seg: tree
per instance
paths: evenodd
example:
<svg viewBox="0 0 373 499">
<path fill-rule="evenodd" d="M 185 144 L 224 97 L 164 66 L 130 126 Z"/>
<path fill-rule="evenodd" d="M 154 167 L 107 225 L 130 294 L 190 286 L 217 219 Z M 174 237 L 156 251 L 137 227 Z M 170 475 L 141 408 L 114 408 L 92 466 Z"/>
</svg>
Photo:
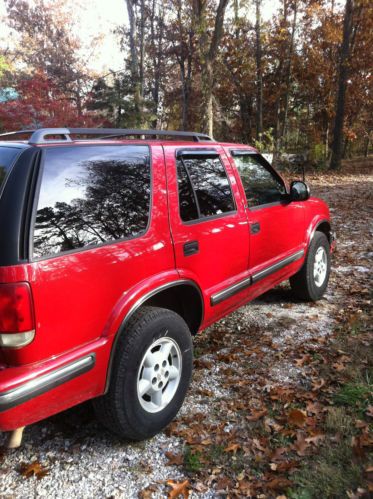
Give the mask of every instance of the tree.
<svg viewBox="0 0 373 499">
<path fill-rule="evenodd" d="M 215 81 L 214 80 L 214 65 L 216 61 L 220 41 L 222 37 L 225 12 L 229 0 L 219 0 L 218 6 L 214 17 L 212 34 L 209 36 L 208 28 L 209 18 L 207 10 L 207 0 L 193 0 L 193 10 L 196 21 L 197 32 L 198 34 L 199 50 L 201 69 L 201 88 L 202 98 L 201 115 L 202 131 L 212 136 L 213 134 L 213 93 Z"/>
<path fill-rule="evenodd" d="M 338 86 L 336 104 L 335 118 L 333 136 L 332 154 L 330 164 L 330 169 L 337 169 L 341 167 L 343 140 L 343 128 L 345 116 L 345 102 L 348 74 L 348 65 L 351 49 L 351 39 L 353 28 L 353 18 L 354 0 L 346 0 L 343 24 L 343 38 L 341 46 L 338 76 Z"/>
</svg>

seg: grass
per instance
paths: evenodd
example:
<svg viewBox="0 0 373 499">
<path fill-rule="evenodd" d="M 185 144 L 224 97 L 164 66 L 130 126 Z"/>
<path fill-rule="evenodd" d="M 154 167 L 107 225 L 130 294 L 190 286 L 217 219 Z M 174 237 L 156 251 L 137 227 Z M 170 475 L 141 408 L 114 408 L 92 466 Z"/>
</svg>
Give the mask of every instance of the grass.
<svg viewBox="0 0 373 499">
<path fill-rule="evenodd" d="M 323 445 L 320 449 L 319 454 L 304 461 L 301 468 L 293 475 L 294 487 L 286 494 L 291 499 L 332 499 L 349 498 L 348 492 L 353 492 L 359 487 L 364 488 L 364 463 L 360 461 L 355 454 L 351 443 L 353 436 L 359 434 L 359 430 L 356 426 L 356 419 L 364 420 L 367 407 L 373 403 L 373 386 L 371 380 L 372 351 L 356 337 L 364 332 L 365 328 L 354 323 L 347 328 L 340 330 L 334 348 L 350 352 L 351 361 L 339 380 L 340 384 L 331 401 L 333 405 L 328 408 L 324 423 L 324 429 L 326 437 Z M 354 340 L 350 341 L 353 335 Z"/>
<path fill-rule="evenodd" d="M 196 472 L 200 471 L 203 467 L 203 464 L 201 459 L 203 454 L 199 451 L 194 451 L 188 446 L 186 446 L 184 452 L 184 466 L 187 472 Z"/>
<path fill-rule="evenodd" d="M 353 461 L 353 453 L 349 439 L 345 438 L 333 446 L 328 445 L 323 448 L 317 458 L 307 466 L 305 466 L 298 472 L 294 475 L 294 481 L 300 490 L 294 490 L 289 493 L 289 497 L 293 499 L 347 498 L 347 490 L 354 490 L 361 485 L 362 479 L 362 470 L 360 466 Z"/>
<path fill-rule="evenodd" d="M 350 382 L 342 386 L 339 391 L 335 394 L 334 399 L 334 404 L 342 406 L 349 406 L 355 409 L 360 412 L 364 411 L 367 407 L 373 400 L 372 394 L 373 388 L 371 385 L 354 382 Z"/>
</svg>

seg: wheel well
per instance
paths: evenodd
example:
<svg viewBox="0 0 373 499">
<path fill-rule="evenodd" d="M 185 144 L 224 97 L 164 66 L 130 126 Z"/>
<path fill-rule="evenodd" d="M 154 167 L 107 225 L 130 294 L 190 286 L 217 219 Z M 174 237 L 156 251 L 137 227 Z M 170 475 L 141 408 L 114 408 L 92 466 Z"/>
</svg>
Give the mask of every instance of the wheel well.
<svg viewBox="0 0 373 499">
<path fill-rule="evenodd" d="M 194 286 L 186 284 L 169 287 L 152 296 L 141 305 L 144 306 L 152 306 L 164 308 L 174 311 L 184 319 L 193 335 L 197 333 L 203 318 L 203 302 L 200 292 Z"/>
<path fill-rule="evenodd" d="M 323 222 L 322 222 L 316 227 L 315 231 L 318 231 L 324 233 L 328 239 L 329 243 L 331 243 L 331 227 L 329 223 L 330 222 L 325 221 Z"/>
</svg>

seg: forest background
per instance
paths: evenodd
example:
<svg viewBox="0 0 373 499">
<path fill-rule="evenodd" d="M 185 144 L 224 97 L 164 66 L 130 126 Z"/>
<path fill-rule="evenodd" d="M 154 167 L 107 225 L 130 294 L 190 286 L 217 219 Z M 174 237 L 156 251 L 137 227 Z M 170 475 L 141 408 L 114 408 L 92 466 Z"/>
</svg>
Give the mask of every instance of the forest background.
<svg viewBox="0 0 373 499">
<path fill-rule="evenodd" d="M 123 0 L 117 17 L 126 21 L 117 24 L 113 33 L 97 29 L 91 37 L 83 36 L 77 13 L 89 9 L 89 3 L 82 0 L 61 2 L 54 0 L 3 0 L 4 12 L 0 37 L 0 131 L 42 127 L 81 126 L 194 130 L 208 133 L 219 140 L 249 143 L 274 156 L 275 162 L 282 156 L 323 168 L 339 169 L 343 158 L 368 154 L 372 151 L 373 107 L 372 93 L 373 43 L 373 4 L 368 0 L 274 0 L 270 6 L 263 0 Z M 110 50 L 104 67 L 92 69 L 91 61 L 99 56 L 109 35 L 118 46 L 123 60 L 122 69 L 111 68 Z"/>
</svg>

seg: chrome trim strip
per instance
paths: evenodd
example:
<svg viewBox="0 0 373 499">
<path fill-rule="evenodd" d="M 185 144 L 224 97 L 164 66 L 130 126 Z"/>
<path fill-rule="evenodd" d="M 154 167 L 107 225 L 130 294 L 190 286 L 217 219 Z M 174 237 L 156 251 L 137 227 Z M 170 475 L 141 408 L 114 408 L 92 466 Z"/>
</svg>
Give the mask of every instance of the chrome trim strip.
<svg viewBox="0 0 373 499">
<path fill-rule="evenodd" d="M 211 306 L 214 306 L 236 294 L 243 290 L 252 285 L 252 276 L 244 279 L 233 285 L 232 285 L 225 289 L 211 296 L 210 299 Z"/>
<path fill-rule="evenodd" d="M 252 275 L 253 284 L 273 273 L 294 262 L 302 258 L 304 254 L 304 250 L 301 250 L 280 261 L 275 264 L 268 267 L 257 273 Z"/>
<path fill-rule="evenodd" d="M 62 367 L 29 381 L 18 387 L 7 392 L 0 394 L 0 412 L 3 412 L 23 403 L 56 387 L 74 378 L 91 370 L 95 366 L 96 357 L 95 353 L 92 353 L 87 356 L 81 358 Z"/>
<path fill-rule="evenodd" d="M 304 250 L 301 250 L 278 262 L 247 278 L 216 293 L 210 297 L 210 302 L 211 306 L 214 306 L 236 294 L 271 274 L 292 263 L 300 259 L 304 254 Z"/>
</svg>

